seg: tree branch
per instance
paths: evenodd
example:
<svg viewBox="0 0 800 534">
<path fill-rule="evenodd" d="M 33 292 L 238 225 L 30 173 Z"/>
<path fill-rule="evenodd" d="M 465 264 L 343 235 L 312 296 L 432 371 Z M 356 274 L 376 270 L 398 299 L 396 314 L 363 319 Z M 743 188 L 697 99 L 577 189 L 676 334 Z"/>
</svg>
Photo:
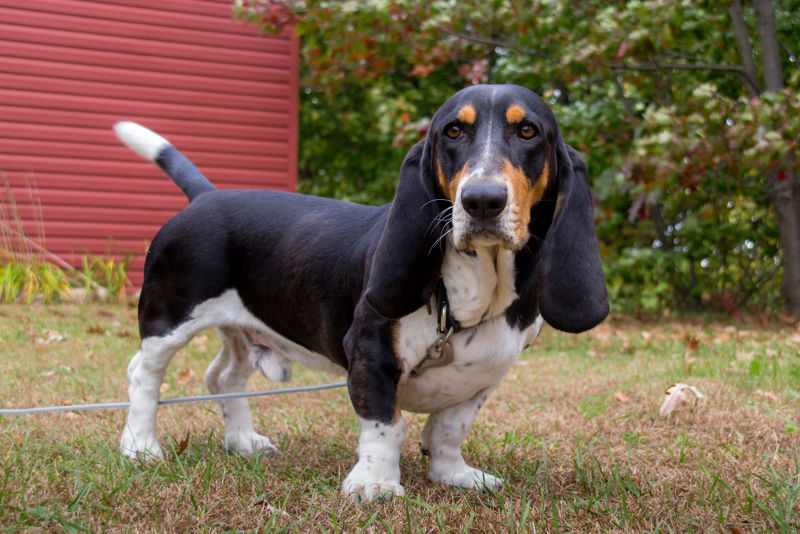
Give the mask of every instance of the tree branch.
<svg viewBox="0 0 800 534">
<path fill-rule="evenodd" d="M 546 59 L 552 59 L 549 55 L 536 51 L 522 48 L 512 43 L 502 42 L 478 36 L 446 31 L 444 33 L 453 37 L 490 46 L 508 49 L 523 54 Z"/>
<path fill-rule="evenodd" d="M 742 6 L 740 0 L 733 0 L 729 7 L 729 14 L 731 18 L 736 42 L 740 57 L 742 61 L 742 66 L 747 75 L 744 79 L 748 94 L 751 98 L 760 94 L 761 90 L 758 84 L 758 72 L 754 62 L 753 53 L 746 24 L 744 19 Z"/>
<path fill-rule="evenodd" d="M 614 69 L 630 71 L 642 71 L 649 72 L 667 70 L 707 70 L 738 73 L 744 79 L 745 83 L 757 86 L 755 81 L 751 80 L 748 74 L 742 66 L 702 63 L 662 63 L 657 64 L 651 63 L 638 63 L 634 64 L 622 63 L 605 63 L 604 66 Z"/>
</svg>

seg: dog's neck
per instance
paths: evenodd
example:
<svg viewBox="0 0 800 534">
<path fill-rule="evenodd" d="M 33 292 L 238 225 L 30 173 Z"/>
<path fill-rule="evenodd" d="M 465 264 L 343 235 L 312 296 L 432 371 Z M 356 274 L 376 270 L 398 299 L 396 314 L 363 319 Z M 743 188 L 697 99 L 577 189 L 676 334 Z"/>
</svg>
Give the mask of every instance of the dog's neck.
<svg viewBox="0 0 800 534">
<path fill-rule="evenodd" d="M 448 242 L 442 266 L 442 277 L 446 288 L 451 313 L 464 329 L 501 314 L 518 296 L 515 290 L 515 256 L 513 252 L 498 246 L 478 246 L 470 253 L 457 251 L 452 243 Z"/>
</svg>

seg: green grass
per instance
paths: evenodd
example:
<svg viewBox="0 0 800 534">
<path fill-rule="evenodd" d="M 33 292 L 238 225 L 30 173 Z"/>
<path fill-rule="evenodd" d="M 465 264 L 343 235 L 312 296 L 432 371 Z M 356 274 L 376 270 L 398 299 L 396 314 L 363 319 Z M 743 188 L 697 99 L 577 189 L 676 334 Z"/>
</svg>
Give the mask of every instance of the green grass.
<svg viewBox="0 0 800 534">
<path fill-rule="evenodd" d="M 339 496 L 339 485 L 355 460 L 357 426 L 344 389 L 252 400 L 255 424 L 282 450 L 275 458 L 229 456 L 221 447 L 222 426 L 214 403 L 161 407 L 158 433 L 168 452 L 165 460 L 140 465 L 121 458 L 115 446 L 126 415 L 120 410 L 0 418 L 0 529 L 13 532 L 25 529 L 77 532 L 86 531 L 448 532 L 730 532 L 733 527 L 750 532 L 794 532 L 800 528 L 800 330 L 776 325 L 669 321 L 649 324 L 618 318 L 586 334 L 572 336 L 548 329 L 514 367 L 483 409 L 464 449 L 468 462 L 506 477 L 505 489 L 487 495 L 427 482 L 426 459 L 419 454 L 419 436 L 425 416 L 405 414 L 410 430 L 402 452 L 402 474 L 407 496 L 387 503 L 358 504 Z M 16 407 L 126 400 L 126 366 L 137 345 L 135 308 L 118 305 L 0 305 L 0 405 Z M 215 334 L 201 335 L 172 362 L 162 393 L 163 398 L 204 393 L 203 372 L 218 348 Z M 666 388 L 677 381 L 697 386 L 708 398 L 682 407 L 667 419 L 657 415 Z M 292 386 L 339 379 L 296 367 Z M 274 387 L 261 377 L 253 377 L 253 389 Z"/>
</svg>

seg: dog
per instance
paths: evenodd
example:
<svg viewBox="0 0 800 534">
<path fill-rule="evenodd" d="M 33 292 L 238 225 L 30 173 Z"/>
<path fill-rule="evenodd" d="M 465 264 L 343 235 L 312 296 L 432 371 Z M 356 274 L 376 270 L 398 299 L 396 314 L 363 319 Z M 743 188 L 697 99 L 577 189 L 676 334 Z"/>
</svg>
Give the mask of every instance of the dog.
<svg viewBox="0 0 800 534">
<path fill-rule="evenodd" d="M 429 479 L 449 485 L 493 491 L 502 487 L 504 479 L 466 464 L 460 449 L 482 405 L 523 350 L 536 339 L 544 322 L 559 330 L 578 334 L 600 323 L 608 315 L 608 297 L 599 253 L 586 165 L 578 152 L 565 143 L 552 111 L 536 93 L 516 85 L 476 85 L 457 92 L 434 114 L 426 138 L 412 147 L 403 162 L 393 202 L 377 207 L 279 191 L 217 190 L 187 158 L 161 136 L 131 121 L 115 124 L 117 136 L 135 152 L 159 165 L 183 191 L 191 203 L 159 229 L 147 252 L 138 312 L 141 347 L 128 366 L 130 406 L 119 448 L 124 455 L 137 458 L 162 456 L 155 431 L 160 385 L 172 356 L 203 328 L 217 327 L 223 346 L 204 375 L 211 393 L 244 392 L 250 374 L 258 368 L 270 380 L 289 380 L 292 362 L 346 374 L 349 396 L 360 426 L 356 463 L 342 483 L 342 493 L 364 501 L 405 494 L 400 479 L 399 456 L 406 429 L 401 410 L 430 414 L 422 432 L 422 451 L 429 456 Z M 221 400 L 227 449 L 245 454 L 277 452 L 269 439 L 253 430 L 247 399 Z"/>
</svg>

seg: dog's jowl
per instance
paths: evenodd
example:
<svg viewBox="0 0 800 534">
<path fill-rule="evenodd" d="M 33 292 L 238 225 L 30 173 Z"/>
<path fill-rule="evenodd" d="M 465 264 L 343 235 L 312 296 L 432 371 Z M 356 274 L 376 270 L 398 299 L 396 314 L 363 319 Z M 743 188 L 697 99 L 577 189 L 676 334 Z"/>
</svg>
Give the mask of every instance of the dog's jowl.
<svg viewBox="0 0 800 534">
<path fill-rule="evenodd" d="M 206 384 L 213 393 L 244 391 L 251 373 L 257 369 L 271 380 L 288 380 L 293 362 L 346 374 L 350 398 L 360 426 L 357 463 L 341 485 L 344 493 L 366 500 L 403 493 L 399 467 L 400 451 L 406 432 L 402 410 L 431 414 L 422 432 L 422 450 L 430 456 L 428 477 L 444 484 L 495 490 L 503 486 L 502 478 L 467 465 L 460 448 L 483 403 L 521 353 L 536 338 L 544 321 L 561 331 L 582 332 L 601 322 L 608 313 L 608 300 L 598 250 L 586 167 L 580 155 L 564 142 L 552 112 L 538 96 L 521 86 L 473 86 L 456 93 L 435 113 L 426 139 L 411 148 L 402 166 L 393 203 L 377 208 L 328 199 L 273 191 L 219 191 L 166 139 L 137 124 L 125 121 L 114 126 L 121 140 L 142 156 L 157 163 L 185 193 L 191 203 L 161 228 L 149 247 L 139 306 L 141 348 L 128 365 L 130 409 L 119 447 L 131 458 L 162 455 L 156 434 L 156 413 L 160 385 L 172 356 L 203 328 L 217 327 L 223 346 L 206 373 Z M 254 431 L 246 399 L 222 400 L 226 448 L 244 453 L 277 451 L 269 439 Z"/>
</svg>

